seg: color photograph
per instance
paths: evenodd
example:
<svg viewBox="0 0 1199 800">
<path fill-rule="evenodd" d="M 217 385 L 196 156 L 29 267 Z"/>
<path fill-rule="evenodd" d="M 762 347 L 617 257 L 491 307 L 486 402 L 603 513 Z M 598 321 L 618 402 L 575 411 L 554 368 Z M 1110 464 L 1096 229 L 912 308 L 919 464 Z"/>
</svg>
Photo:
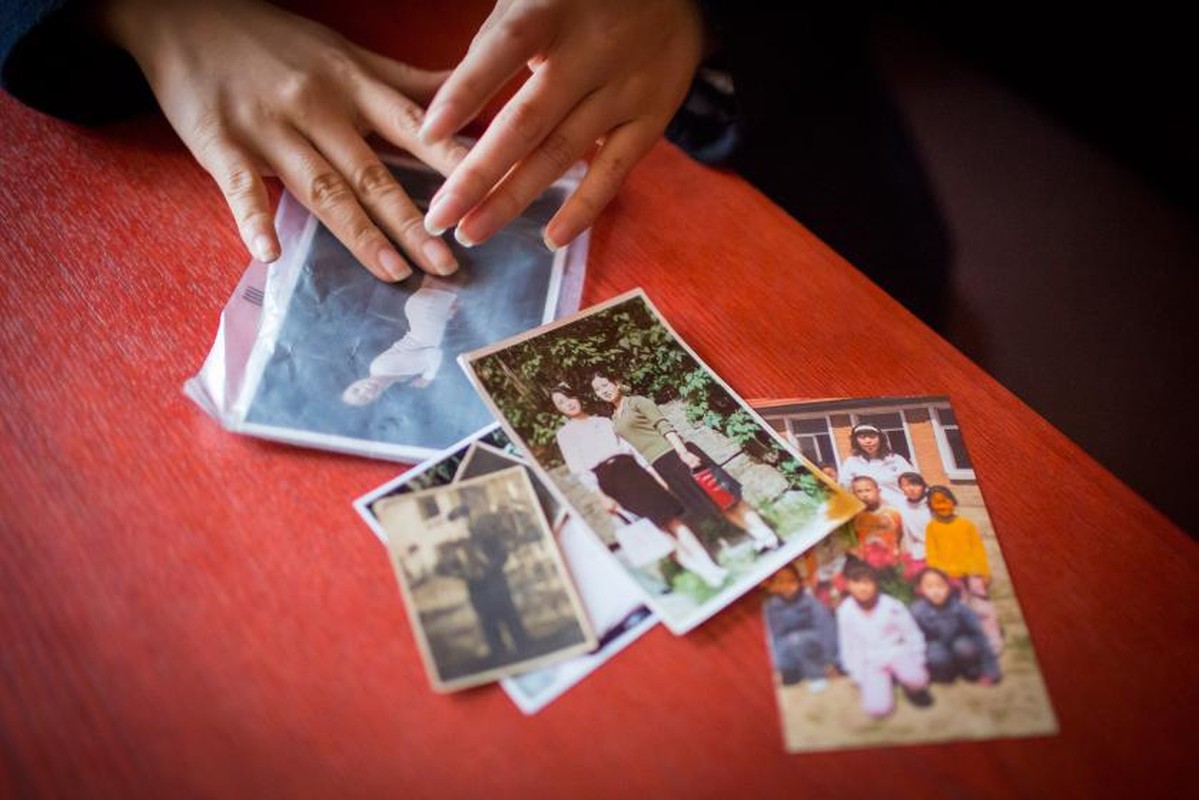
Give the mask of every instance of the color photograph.
<svg viewBox="0 0 1199 800">
<path fill-rule="evenodd" d="M 801 457 L 682 342 L 641 291 L 634 291 L 571 317 L 462 356 L 460 360 L 515 443 L 547 476 L 643 590 L 649 604 L 673 633 L 682 634 L 706 620 L 853 516 L 861 503 Z"/>
<path fill-rule="evenodd" d="M 763 418 L 833 479 L 850 489 L 864 506 L 849 523 L 763 583 L 763 613 L 786 746 L 793 751 L 1055 733 L 1057 725 L 1023 616 L 952 405 L 947 398 L 935 396 L 824 401 L 762 401 L 755 404 Z"/>
</svg>

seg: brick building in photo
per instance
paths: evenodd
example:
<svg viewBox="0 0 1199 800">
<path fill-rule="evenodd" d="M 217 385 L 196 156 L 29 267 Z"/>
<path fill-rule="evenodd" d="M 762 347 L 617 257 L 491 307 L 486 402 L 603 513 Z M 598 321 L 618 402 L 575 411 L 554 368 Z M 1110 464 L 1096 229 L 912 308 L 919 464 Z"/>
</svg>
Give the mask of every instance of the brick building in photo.
<svg viewBox="0 0 1199 800">
<path fill-rule="evenodd" d="M 840 470 L 842 463 L 851 455 L 850 432 L 854 425 L 864 422 L 872 423 L 883 432 L 892 450 L 908 459 L 929 485 L 941 484 L 951 487 L 964 505 L 981 505 L 974 471 L 952 408 L 946 396 L 923 396 L 899 398 L 876 398 L 815 401 L 793 399 L 755 401 L 751 403 L 764 419 L 808 459 L 816 464 L 832 463 Z"/>
</svg>

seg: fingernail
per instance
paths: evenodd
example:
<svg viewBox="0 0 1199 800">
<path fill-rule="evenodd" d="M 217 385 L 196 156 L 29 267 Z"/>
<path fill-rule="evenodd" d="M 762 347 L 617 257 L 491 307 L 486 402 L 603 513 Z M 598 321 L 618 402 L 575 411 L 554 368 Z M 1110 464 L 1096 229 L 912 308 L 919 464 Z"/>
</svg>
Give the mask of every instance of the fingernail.
<svg viewBox="0 0 1199 800">
<path fill-rule="evenodd" d="M 444 103 L 434 106 L 427 110 L 421 127 L 418 133 L 418 137 L 423 144 L 432 144 L 444 137 L 446 132 L 440 130 L 444 123 L 448 110 L 448 104 Z"/>
<path fill-rule="evenodd" d="M 411 270 L 394 250 L 384 247 L 379 251 L 379 264 L 383 271 L 395 280 L 401 280 L 407 277 L 411 274 Z"/>
<path fill-rule="evenodd" d="M 448 247 L 439 239 L 430 239 L 423 244 L 421 248 L 422 253 L 435 271 L 442 275 L 450 274 L 457 269 L 458 265 Z"/>
<path fill-rule="evenodd" d="M 462 205 L 456 192 L 439 191 L 432 199 L 425 217 L 426 228 L 431 233 L 436 230 L 442 232 L 459 221 L 465 210 L 458 207 Z"/>
<path fill-rule="evenodd" d="M 254 238 L 252 244 L 252 248 L 256 258 L 260 261 L 265 263 L 273 261 L 278 258 L 278 254 L 275 242 L 272 237 L 264 233 L 260 233 Z"/>
<path fill-rule="evenodd" d="M 424 226 L 426 231 L 433 236 L 440 237 L 445 232 L 446 228 L 444 227 L 431 227 L 427 214 L 424 220 Z"/>
<path fill-rule="evenodd" d="M 466 248 L 470 248 L 474 247 L 476 243 L 464 234 L 460 226 L 455 228 L 454 237 L 459 244 Z"/>
<path fill-rule="evenodd" d="M 551 238 L 547 231 L 543 231 L 543 243 L 548 250 L 552 253 L 556 253 L 561 247 L 561 245 Z"/>
</svg>

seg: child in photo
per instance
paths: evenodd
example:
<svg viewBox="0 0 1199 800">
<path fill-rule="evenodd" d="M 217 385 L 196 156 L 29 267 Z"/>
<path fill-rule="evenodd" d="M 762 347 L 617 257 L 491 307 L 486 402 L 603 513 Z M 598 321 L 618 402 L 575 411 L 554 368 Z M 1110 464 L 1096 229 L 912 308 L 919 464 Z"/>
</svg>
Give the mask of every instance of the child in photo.
<svg viewBox="0 0 1199 800">
<path fill-rule="evenodd" d="M 921 571 L 916 578 L 917 599 L 909 609 L 925 637 L 927 667 L 933 682 L 951 683 L 959 677 L 984 685 L 991 685 L 999 682 L 1001 676 L 997 659 L 981 626 L 978 616 L 959 600 L 957 591 L 951 586 L 948 577 L 938 569 L 929 567 Z"/>
<path fill-rule="evenodd" d="M 770 595 L 763 608 L 772 659 L 784 685 L 793 685 L 805 679 L 808 691 L 814 693 L 822 691 L 827 687 L 827 678 L 836 674 L 838 657 L 836 626 L 831 612 L 818 600 L 806 591 L 795 566 L 788 563 L 764 583 L 765 589 Z"/>
<path fill-rule="evenodd" d="M 873 477 L 861 476 L 851 481 L 851 488 L 854 494 L 866 507 L 854 517 L 852 524 L 857 538 L 855 555 L 877 570 L 893 569 L 898 566 L 900 559 L 900 543 L 903 526 L 902 518 L 896 509 L 883 506 L 879 485 Z"/>
<path fill-rule="evenodd" d="M 905 472 L 898 477 L 899 487 L 904 496 L 904 501 L 898 507 L 903 523 L 901 556 L 904 562 L 904 577 L 910 580 L 926 566 L 926 530 L 932 516 L 926 501 L 928 489 L 926 481 L 918 472 Z"/>
<path fill-rule="evenodd" d="M 811 593 L 830 610 L 835 610 L 845 594 L 845 588 L 843 572 L 854 546 L 853 533 L 849 526 L 842 526 L 820 541 L 802 556 L 802 563 L 805 579 Z"/>
<path fill-rule="evenodd" d="M 873 718 L 888 716 L 894 709 L 894 684 L 898 683 L 910 701 L 917 707 L 927 707 L 934 701 L 928 690 L 929 676 L 925 663 L 926 642 L 921 630 L 907 608 L 893 597 L 880 592 L 877 573 L 868 564 L 854 560 L 844 569 L 848 597 L 836 611 L 838 638 L 842 667 L 859 688 L 863 710 Z"/>
<path fill-rule="evenodd" d="M 989 597 L 990 569 L 984 546 L 977 528 L 973 522 L 957 514 L 958 500 L 949 488 L 939 485 L 928 488 L 927 501 L 932 517 L 926 529 L 926 544 L 927 566 L 941 570 L 956 585 L 963 590 L 965 603 L 977 614 L 992 650 L 997 657 L 1002 651 L 1003 640 L 995 608 Z"/>
</svg>

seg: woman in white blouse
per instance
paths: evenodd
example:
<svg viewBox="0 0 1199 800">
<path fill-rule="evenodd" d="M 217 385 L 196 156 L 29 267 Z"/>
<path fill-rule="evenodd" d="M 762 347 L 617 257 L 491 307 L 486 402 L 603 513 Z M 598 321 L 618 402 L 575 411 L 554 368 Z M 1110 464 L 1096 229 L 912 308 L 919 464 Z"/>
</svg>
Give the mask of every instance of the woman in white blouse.
<svg viewBox="0 0 1199 800">
<path fill-rule="evenodd" d="M 664 531 L 673 536 L 676 542 L 675 556 L 680 566 L 695 574 L 712 587 L 722 586 L 728 571 L 717 565 L 687 525 L 682 522 L 683 506 L 639 461 L 633 448 L 617 435 L 610 418 L 588 414 L 577 392 L 565 384 L 560 384 L 551 391 L 551 401 L 566 420 L 556 434 L 557 445 L 569 470 L 585 486 L 599 495 L 606 511 L 614 512 L 621 508 L 634 515 L 647 518 Z"/>
</svg>

